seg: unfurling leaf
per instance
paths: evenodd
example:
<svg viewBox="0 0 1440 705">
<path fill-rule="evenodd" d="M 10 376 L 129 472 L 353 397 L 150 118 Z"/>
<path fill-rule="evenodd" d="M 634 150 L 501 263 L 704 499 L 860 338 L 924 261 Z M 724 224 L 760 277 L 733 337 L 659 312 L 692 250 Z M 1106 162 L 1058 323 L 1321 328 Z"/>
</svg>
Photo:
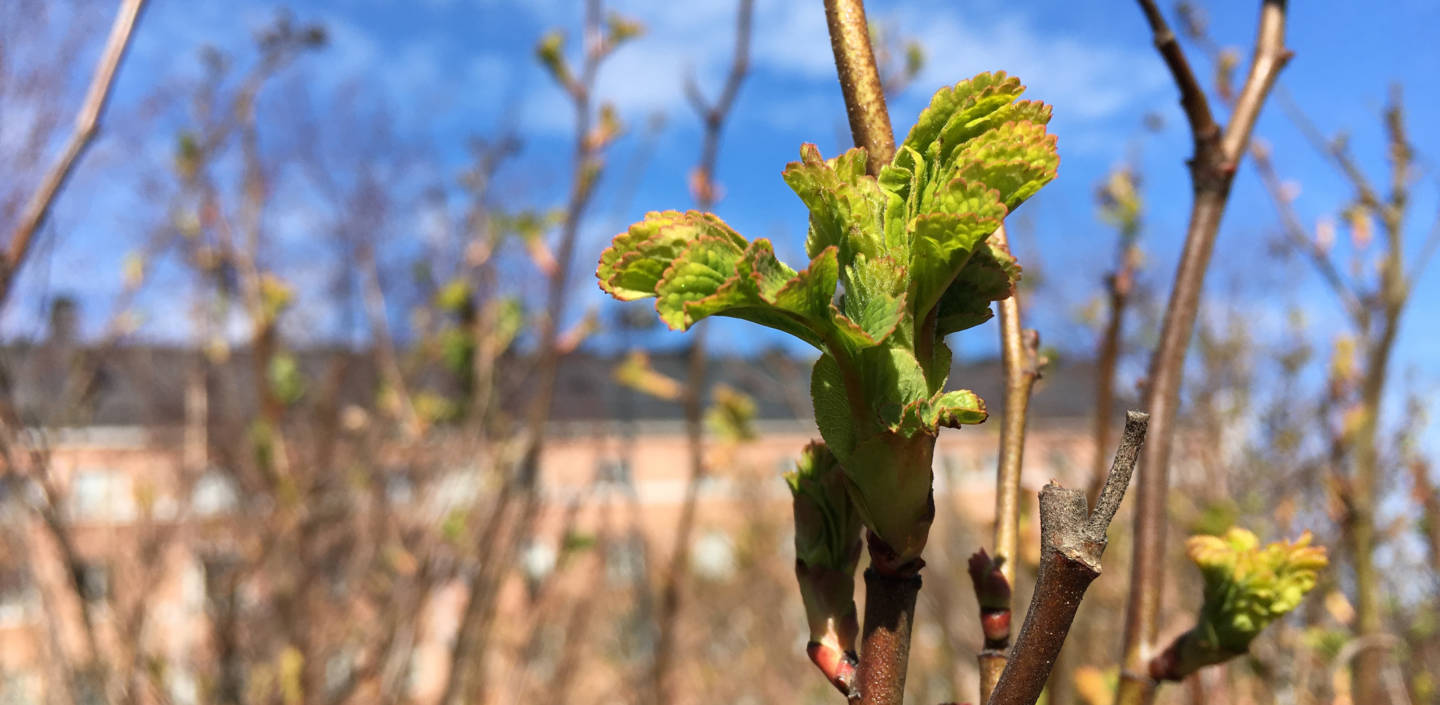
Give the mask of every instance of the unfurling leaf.
<svg viewBox="0 0 1440 705">
<path fill-rule="evenodd" d="M 808 653 L 842 692 L 850 690 L 855 664 L 855 642 L 859 627 L 854 599 L 854 576 L 861 550 L 861 519 L 850 501 L 837 459 L 823 443 L 813 443 L 806 447 L 793 472 L 784 475 L 792 494 L 795 526 L 796 576 L 800 587 L 810 633 Z"/>
<path fill-rule="evenodd" d="M 990 303 L 1012 295 L 1021 270 L 1008 249 L 989 241 L 1009 213 L 1057 175 L 1056 139 L 1046 131 L 1051 109 L 1042 103 L 1018 100 L 1025 88 L 1005 73 L 986 73 L 938 91 L 892 160 L 875 175 L 867 173 L 867 153 L 858 147 L 826 160 L 812 143 L 801 146 L 800 159 L 787 165 L 782 177 L 810 211 L 805 250 L 811 262 L 800 272 L 777 259 L 769 240 L 747 240 L 711 213 L 655 211 L 617 237 L 600 258 L 596 273 L 601 288 L 623 302 L 654 296 L 657 314 L 671 329 L 684 330 L 705 317 L 721 315 L 752 321 L 793 335 L 821 351 L 810 380 L 817 426 L 841 468 L 855 513 L 903 562 L 920 557 L 932 516 L 931 462 L 938 429 L 982 422 L 986 416 L 984 402 L 969 391 L 946 390 L 951 358 L 943 337 L 989 319 Z"/>
<path fill-rule="evenodd" d="M 1179 638 L 1151 663 L 1152 676 L 1158 679 L 1180 679 L 1204 666 L 1219 663 L 1247 652 L 1251 642 L 1268 625 L 1296 608 L 1316 583 L 1319 571 L 1329 564 L 1324 547 L 1311 545 L 1311 535 L 1307 532 L 1293 542 L 1281 541 L 1263 546 L 1251 531 L 1236 527 L 1228 530 L 1224 536 L 1203 535 L 1191 537 L 1186 544 L 1187 554 L 1200 570 L 1204 580 L 1204 603 L 1196 626 Z"/>
</svg>

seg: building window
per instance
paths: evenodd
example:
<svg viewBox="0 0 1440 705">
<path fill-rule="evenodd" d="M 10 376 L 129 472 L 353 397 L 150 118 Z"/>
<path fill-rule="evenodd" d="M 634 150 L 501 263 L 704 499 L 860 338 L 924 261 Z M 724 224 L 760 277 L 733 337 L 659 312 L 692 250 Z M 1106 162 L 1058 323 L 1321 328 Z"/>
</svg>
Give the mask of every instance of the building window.
<svg viewBox="0 0 1440 705">
<path fill-rule="evenodd" d="M 95 603 L 102 603 L 110 597 L 110 577 L 108 567 L 98 562 L 82 562 L 73 566 L 72 578 L 75 586 L 81 597 L 88 602 Z"/>
<path fill-rule="evenodd" d="M 639 536 L 632 535 L 612 542 L 606 547 L 606 575 L 610 585 L 629 585 L 640 579 L 644 575 L 645 565 L 644 544 Z"/>
<path fill-rule="evenodd" d="M 603 459 L 598 462 L 597 473 L 599 482 L 627 489 L 633 487 L 632 471 L 628 462 L 622 459 Z"/>
<path fill-rule="evenodd" d="M 212 517 L 232 513 L 237 508 L 239 501 L 239 494 L 233 481 L 223 470 L 210 469 L 199 478 L 191 492 L 191 509 L 199 517 Z"/>
<path fill-rule="evenodd" d="M 0 625 L 14 625 L 25 621 L 28 615 L 32 599 L 31 585 L 28 572 L 22 567 L 7 567 L 0 568 Z"/>
<path fill-rule="evenodd" d="M 81 469 L 75 473 L 70 488 L 68 507 L 71 518 L 78 521 L 134 521 L 136 514 L 136 504 L 129 477 L 116 471 L 107 469 Z"/>
</svg>

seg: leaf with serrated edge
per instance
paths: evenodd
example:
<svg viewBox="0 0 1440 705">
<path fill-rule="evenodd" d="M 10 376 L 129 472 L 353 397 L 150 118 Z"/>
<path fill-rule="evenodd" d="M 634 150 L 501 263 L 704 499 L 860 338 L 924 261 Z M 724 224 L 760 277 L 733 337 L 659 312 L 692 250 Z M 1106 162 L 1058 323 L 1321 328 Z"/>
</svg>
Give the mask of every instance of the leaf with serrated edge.
<svg viewBox="0 0 1440 705">
<path fill-rule="evenodd" d="M 936 411 L 936 421 L 940 426 L 958 428 L 962 425 L 977 424 L 984 422 L 988 416 L 985 404 L 975 393 L 969 390 L 954 390 L 940 395 L 930 402 Z"/>
<path fill-rule="evenodd" d="M 1012 295 L 1015 282 L 1020 278 L 1020 268 L 1008 251 L 987 240 L 984 246 L 977 249 L 941 297 L 937 313 L 937 336 L 943 336 L 978 325 L 991 318 L 990 302 L 1002 300 Z"/>
<path fill-rule="evenodd" d="M 1001 71 L 992 73 L 983 73 L 958 83 L 953 87 L 942 88 L 933 96 L 930 104 L 920 115 L 903 144 L 923 154 L 938 140 L 945 126 L 958 116 L 966 116 L 966 121 L 974 120 L 1011 102 L 1022 94 L 1024 89 L 1017 78 L 1008 76 Z"/>
<path fill-rule="evenodd" d="M 743 255 L 727 248 L 727 244 L 715 238 L 699 238 L 691 243 L 689 247 L 667 267 L 656 286 L 656 309 L 662 321 L 673 330 L 685 330 L 696 320 L 686 304 L 706 300 L 718 307 L 743 305 L 757 299 L 737 270 Z"/>
<path fill-rule="evenodd" d="M 815 420 L 822 437 L 831 450 L 840 460 L 842 464 L 847 461 L 855 443 L 855 417 L 851 410 L 843 374 L 835 358 L 828 353 L 822 355 L 816 362 L 812 370 L 811 383 L 811 394 Z"/>
<path fill-rule="evenodd" d="M 982 134 L 966 143 L 955 155 L 956 175 L 974 181 L 979 181 L 999 191 L 1003 202 L 1011 211 L 1055 177 L 1059 162 L 1055 136 L 1047 134 L 1043 125 L 1027 122 L 1006 124 Z"/>
<path fill-rule="evenodd" d="M 666 211 L 648 213 L 644 220 L 631 226 L 626 232 L 616 237 L 610 246 L 602 253 L 596 274 L 601 288 L 619 300 L 628 301 L 655 295 L 655 289 L 664 271 L 699 237 L 714 237 L 738 253 L 747 246 L 746 241 L 718 218 L 709 213 Z"/>
</svg>

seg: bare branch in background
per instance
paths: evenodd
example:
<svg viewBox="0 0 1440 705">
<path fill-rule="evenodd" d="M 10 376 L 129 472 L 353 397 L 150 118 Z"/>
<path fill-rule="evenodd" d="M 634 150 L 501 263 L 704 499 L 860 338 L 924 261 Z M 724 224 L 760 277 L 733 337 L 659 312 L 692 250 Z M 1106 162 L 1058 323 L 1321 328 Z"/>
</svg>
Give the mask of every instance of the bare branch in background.
<svg viewBox="0 0 1440 705">
<path fill-rule="evenodd" d="M 1285 47 L 1286 0 L 1264 0 L 1249 75 L 1237 99 L 1229 124 L 1222 132 L 1173 32 L 1152 0 L 1139 0 L 1139 5 L 1151 27 L 1155 43 L 1175 79 L 1196 147 L 1190 165 L 1194 196 L 1186 240 L 1162 326 L 1160 342 L 1153 355 L 1143 401 L 1153 428 L 1142 465 L 1147 471 L 1140 484 L 1135 523 L 1136 542 L 1127 608 L 1121 686 L 1116 701 L 1121 705 L 1136 705 L 1152 701 L 1155 685 L 1145 673 L 1145 664 L 1156 647 L 1159 623 L 1158 616 L 1164 583 L 1164 551 L 1168 520 L 1165 509 L 1169 486 L 1169 465 L 1185 359 L 1194 328 L 1205 277 L 1233 180 L 1259 113 L 1290 53 Z"/>
<path fill-rule="evenodd" d="M 83 153 L 93 140 L 99 129 L 99 122 L 109 98 L 120 65 L 130 44 L 134 28 L 147 0 L 124 0 L 118 11 L 75 123 L 74 130 L 60 156 L 45 175 L 23 211 L 19 222 L 11 234 L 0 268 L 0 304 L 7 300 L 14 281 L 29 251 L 35 235 L 44 222 L 60 190 L 73 171 Z"/>
<path fill-rule="evenodd" d="M 675 636 L 682 597 L 682 590 L 701 486 L 707 474 L 704 452 L 704 403 L 707 384 L 706 325 L 694 330 L 687 362 L 687 374 L 682 401 L 685 412 L 690 471 L 674 535 L 675 546 L 661 583 L 656 644 L 651 674 L 652 702 L 656 705 L 665 705 L 674 701 L 672 674 L 675 652 Z M 725 122 L 748 71 L 754 1 L 739 0 L 735 30 L 735 47 L 730 68 L 721 92 L 713 104 L 707 102 L 694 82 L 687 81 L 686 94 L 702 122 L 704 133 L 699 163 L 691 174 L 691 188 L 698 210 L 710 212 L 721 194 L 715 176 L 720 140 Z"/>
<path fill-rule="evenodd" d="M 998 303 L 1002 360 L 1005 372 L 1005 396 L 997 466 L 996 503 L 993 567 L 980 570 L 981 575 L 991 574 L 991 583 L 975 578 L 977 597 L 981 602 L 984 648 L 978 656 L 981 702 L 988 700 L 1004 669 L 1010 647 L 1011 591 L 1014 587 L 1020 514 L 1020 490 L 1026 429 L 1031 393 L 1044 363 L 1038 349 L 1039 337 L 1035 330 L 1022 330 L 1018 291 Z M 998 247 L 1009 247 L 1003 224 L 991 236 Z M 976 577 L 979 561 L 973 556 L 971 562 L 972 579 Z M 993 583 L 996 572 L 1005 589 Z"/>
</svg>

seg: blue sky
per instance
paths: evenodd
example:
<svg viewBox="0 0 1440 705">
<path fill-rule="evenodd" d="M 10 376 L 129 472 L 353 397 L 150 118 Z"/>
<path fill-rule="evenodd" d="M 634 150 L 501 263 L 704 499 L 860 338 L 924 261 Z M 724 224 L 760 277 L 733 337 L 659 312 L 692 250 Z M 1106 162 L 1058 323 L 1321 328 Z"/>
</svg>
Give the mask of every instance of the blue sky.
<svg viewBox="0 0 1440 705">
<path fill-rule="evenodd" d="M 870 19 L 925 44 L 927 68 L 890 110 L 901 135 L 936 88 L 985 70 L 1003 69 L 1024 79 L 1030 96 L 1053 104 L 1062 161 L 1058 180 L 1014 215 L 1019 253 L 1043 274 L 1045 285 L 1032 299 L 1030 321 L 1052 342 L 1083 351 L 1092 344 L 1074 314 L 1094 296 L 1112 257 L 1114 234 L 1095 218 L 1094 187 L 1108 169 L 1133 155 L 1143 173 L 1148 208 L 1144 241 L 1149 279 L 1161 286 L 1173 270 L 1190 201 L 1184 160 L 1192 150 L 1173 87 L 1132 2 L 934 2 L 869 2 Z M 331 45 L 293 70 L 332 94 L 358 85 L 384 105 L 394 138 L 431 156 L 428 166 L 396 174 L 411 183 L 450 182 L 467 157 L 465 139 L 511 128 L 524 139 L 525 149 L 503 174 L 502 194 L 520 203 L 557 204 L 567 188 L 571 114 L 563 96 L 533 63 L 533 44 L 548 27 L 578 35 L 580 0 L 299 0 L 285 4 L 299 20 L 325 23 Z M 204 42 L 240 52 L 281 3 L 223 0 L 152 0 L 118 85 L 112 115 L 127 126 L 104 134 L 56 211 L 56 230 L 67 235 L 46 245 L 4 321 L 8 334 L 33 334 L 41 294 L 73 291 L 86 303 L 88 327 L 97 330 L 120 283 L 121 260 L 143 237 L 144 223 L 133 215 L 137 189 L 120 175 L 137 161 L 164 163 L 180 111 L 162 112 L 154 130 L 134 126 L 153 95 L 198 75 L 197 47 Z M 591 264 L 612 235 L 647 210 L 691 206 L 684 178 L 698 155 L 699 128 L 680 90 L 687 75 L 714 93 L 730 59 L 734 6 L 731 0 L 617 0 L 609 6 L 648 25 L 646 36 L 621 49 L 602 71 L 598 94 L 614 102 L 632 131 L 613 149 L 609 174 L 587 221 L 576 259 L 575 310 L 608 305 L 588 279 Z M 1356 154 L 1378 181 L 1385 176 L 1378 116 L 1391 81 L 1403 86 L 1415 146 L 1422 157 L 1409 238 L 1417 246 L 1435 220 L 1440 136 L 1424 128 L 1440 116 L 1440 50 L 1431 35 L 1440 22 L 1440 2 L 1395 0 L 1382 12 L 1355 2 L 1293 2 L 1289 42 L 1297 55 L 1281 77 L 1284 88 L 1326 134 L 1347 129 Z M 827 156 L 846 147 L 842 107 L 819 1 L 758 0 L 751 72 L 728 124 L 717 176 L 726 194 L 716 211 L 745 235 L 772 238 L 783 259 L 799 264 L 805 212 L 778 176 L 803 141 L 816 142 Z M 1248 295 L 1259 336 L 1278 335 L 1286 309 L 1302 306 L 1318 340 L 1339 325 L 1339 306 L 1304 265 L 1266 256 L 1277 219 L 1251 167 L 1239 174 L 1209 281 L 1215 297 Z M 1273 145 L 1278 166 L 1298 190 L 1296 206 L 1309 226 L 1335 212 L 1351 191 L 1272 104 L 1262 116 L 1256 135 Z M 1396 369 L 1433 386 L 1440 377 L 1439 273 L 1421 279 L 1400 341 Z M 332 265 L 306 239 L 324 215 L 308 212 L 304 188 L 283 193 L 276 229 L 298 263 L 291 275 L 303 285 L 318 289 Z M 1247 57 L 1259 3 L 1210 2 L 1213 37 Z M 184 315 L 169 292 L 144 298 L 151 308 L 144 331 L 159 338 L 175 334 Z M 711 341 L 723 351 L 744 352 L 781 342 L 736 323 L 721 321 Z M 666 116 L 651 160 L 632 188 L 627 175 L 652 114 Z M 983 328 L 954 343 L 965 353 L 984 356 L 994 350 L 993 329 Z M 1165 129 L 1151 135 L 1141 128 L 1142 115 L 1162 115 Z M 665 332 L 650 342 L 678 346 L 684 338 Z M 1209 62 L 1191 46 L 1200 73 L 1209 76 Z"/>
</svg>

